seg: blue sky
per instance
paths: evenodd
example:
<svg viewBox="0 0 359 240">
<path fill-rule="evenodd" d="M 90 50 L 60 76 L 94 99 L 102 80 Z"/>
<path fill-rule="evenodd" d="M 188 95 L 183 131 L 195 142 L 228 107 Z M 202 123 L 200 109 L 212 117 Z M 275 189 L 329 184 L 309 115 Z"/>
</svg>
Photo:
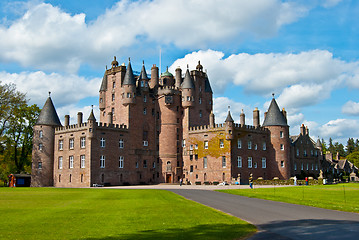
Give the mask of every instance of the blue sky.
<svg viewBox="0 0 359 240">
<path fill-rule="evenodd" d="M 279 106 L 287 110 L 291 134 L 298 134 L 300 123 L 309 127 L 312 138 L 320 137 L 328 141 L 329 137 L 346 145 L 348 137 L 359 138 L 359 43 L 359 2 L 352 0 L 312 0 L 304 1 L 254 0 L 250 1 L 190 0 L 167 1 L 163 0 L 144 1 L 82 0 L 15 1 L 3 0 L 0 4 L 0 82 L 5 83 L 15 83 L 18 89 L 26 93 L 31 102 L 43 106 L 48 91 L 52 91 L 52 97 L 61 119 L 66 114 L 70 114 L 74 120 L 78 110 L 88 114 L 93 103 L 97 111 L 99 85 L 106 66 L 110 64 L 115 55 L 121 64 L 130 57 L 134 70 L 140 71 L 143 59 L 148 71 L 154 63 L 159 65 L 159 53 L 161 48 L 161 68 L 163 73 L 168 65 L 171 72 L 178 66 L 185 70 L 187 63 L 192 70 L 199 60 L 208 73 L 214 93 L 214 109 L 217 123 L 224 121 L 229 104 L 233 117 L 238 122 L 241 109 L 245 110 L 247 123 L 252 123 L 252 111 L 257 106 L 261 112 L 261 121 L 271 99 L 271 94 L 275 93 Z"/>
</svg>

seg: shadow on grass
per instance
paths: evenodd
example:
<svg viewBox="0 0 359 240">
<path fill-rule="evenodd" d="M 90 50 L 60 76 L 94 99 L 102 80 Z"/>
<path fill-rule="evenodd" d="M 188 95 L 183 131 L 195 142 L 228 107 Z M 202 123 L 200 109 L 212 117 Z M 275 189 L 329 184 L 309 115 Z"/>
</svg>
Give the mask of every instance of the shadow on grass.
<svg viewBox="0 0 359 240">
<path fill-rule="evenodd" d="M 302 219 L 304 220 L 282 221 L 275 221 L 268 224 L 259 225 L 258 227 L 263 230 L 248 239 L 251 240 L 278 239 L 282 240 L 287 239 L 304 239 L 308 240 L 317 239 L 358 239 L 359 233 L 359 221 L 338 220 L 318 219 Z"/>
<path fill-rule="evenodd" d="M 169 229 L 157 230 L 139 231 L 132 234 L 119 234 L 115 236 L 94 238 L 85 238 L 88 239 L 125 239 L 134 240 L 141 239 L 143 240 L 156 239 L 156 240 L 161 239 L 172 240 L 183 239 L 187 240 L 192 239 L 238 239 L 243 237 L 256 231 L 255 227 L 251 225 L 231 224 L 209 224 L 205 225 L 199 225 L 189 228 L 171 228 Z"/>
</svg>

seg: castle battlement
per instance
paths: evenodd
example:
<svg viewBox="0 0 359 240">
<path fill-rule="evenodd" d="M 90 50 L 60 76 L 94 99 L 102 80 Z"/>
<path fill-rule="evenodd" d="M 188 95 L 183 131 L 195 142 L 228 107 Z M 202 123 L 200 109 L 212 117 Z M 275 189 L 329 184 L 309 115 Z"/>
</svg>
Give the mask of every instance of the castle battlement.
<svg viewBox="0 0 359 240">
<path fill-rule="evenodd" d="M 114 129 L 125 129 L 123 130 L 127 129 L 126 130 L 128 129 L 126 125 L 124 124 L 111 124 L 99 122 L 97 125 L 98 128 Z"/>
<path fill-rule="evenodd" d="M 75 124 L 64 126 L 59 127 L 55 128 L 55 131 L 56 133 L 59 132 L 74 131 L 87 129 L 87 123 L 85 122 L 86 123 L 82 123 L 79 125 L 80 124 Z"/>
</svg>

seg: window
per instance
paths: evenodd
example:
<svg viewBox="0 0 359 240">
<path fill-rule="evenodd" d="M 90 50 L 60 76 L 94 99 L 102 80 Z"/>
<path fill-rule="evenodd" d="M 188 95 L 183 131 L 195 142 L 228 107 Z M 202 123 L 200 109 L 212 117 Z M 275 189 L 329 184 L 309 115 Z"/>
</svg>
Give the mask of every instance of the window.
<svg viewBox="0 0 359 240">
<path fill-rule="evenodd" d="M 145 94 L 143 97 L 143 102 L 147 102 L 147 96 Z"/>
<path fill-rule="evenodd" d="M 80 144 L 81 148 L 85 148 L 86 144 L 86 138 L 85 137 L 81 137 L 80 142 Z"/>
<path fill-rule="evenodd" d="M 63 140 L 59 140 L 59 150 L 63 150 Z"/>
<path fill-rule="evenodd" d="M 314 156 L 314 153 L 312 149 L 311 152 L 311 156 Z"/>
<path fill-rule="evenodd" d="M 143 114 L 146 115 L 147 113 L 147 108 L 144 108 L 143 110 Z"/>
<path fill-rule="evenodd" d="M 262 168 L 266 168 L 266 159 L 264 156 L 262 159 Z"/>
<path fill-rule="evenodd" d="M 103 155 L 101 155 L 100 160 L 100 168 L 105 168 L 105 156 Z"/>
<path fill-rule="evenodd" d="M 152 167 L 152 168 L 156 168 L 156 162 L 154 160 Z"/>
<path fill-rule="evenodd" d="M 257 162 L 254 162 L 254 168 L 257 168 Z"/>
<path fill-rule="evenodd" d="M 304 151 L 304 155 L 306 158 L 307 154 L 307 151 L 305 149 Z"/>
<path fill-rule="evenodd" d="M 39 138 L 43 138 L 43 131 L 41 129 L 39 132 Z"/>
<path fill-rule="evenodd" d="M 69 168 L 72 169 L 73 167 L 74 157 L 73 156 L 69 156 Z"/>
<path fill-rule="evenodd" d="M 144 81 L 141 81 L 141 87 L 144 87 Z"/>
<path fill-rule="evenodd" d="M 143 141 L 143 146 L 148 146 L 148 141 Z"/>
<path fill-rule="evenodd" d="M 85 155 L 81 155 L 80 158 L 80 164 L 81 168 L 85 168 Z"/>
<path fill-rule="evenodd" d="M 101 138 L 100 143 L 100 147 L 103 148 L 105 147 L 105 139 L 103 138 Z"/>
<path fill-rule="evenodd" d="M 43 150 L 43 144 L 41 143 L 39 143 L 39 150 Z"/>
<path fill-rule="evenodd" d="M 305 164 L 301 163 L 301 170 L 304 170 L 304 165 Z"/>
<path fill-rule="evenodd" d="M 140 167 L 139 166 L 138 162 L 136 162 L 135 165 L 136 168 Z"/>
<path fill-rule="evenodd" d="M 182 147 L 185 148 L 186 146 L 186 140 L 184 138 L 182 141 Z"/>
<path fill-rule="evenodd" d="M 116 115 L 115 114 L 115 110 L 116 109 L 112 108 L 111 109 L 112 116 Z"/>
<path fill-rule="evenodd" d="M 318 156 L 318 151 L 315 151 L 315 156 Z"/>
<path fill-rule="evenodd" d="M 190 150 L 193 150 L 193 145 L 191 143 L 190 148 Z"/>
<path fill-rule="evenodd" d="M 190 159 L 192 162 L 193 158 L 193 155 L 190 155 Z"/>
<path fill-rule="evenodd" d="M 314 170 L 314 164 L 312 162 L 311 170 Z"/>
<path fill-rule="evenodd" d="M 241 140 L 238 139 L 237 143 L 238 149 L 241 149 L 242 148 L 242 144 Z"/>
<path fill-rule="evenodd" d="M 195 149 L 198 149 L 198 144 L 195 144 Z"/>
<path fill-rule="evenodd" d="M 131 93 L 127 93 L 127 98 L 131 98 Z"/>
<path fill-rule="evenodd" d="M 242 159 L 239 155 L 237 158 L 237 166 L 238 168 L 242 168 Z"/>
<path fill-rule="evenodd" d="M 199 98 L 199 104 L 202 104 L 202 100 L 203 99 Z"/>
<path fill-rule="evenodd" d="M 252 157 L 248 157 L 248 168 L 252 168 Z"/>
<path fill-rule="evenodd" d="M 254 148 L 256 151 L 258 147 L 257 148 L 257 144 L 256 145 L 255 143 Z"/>
<path fill-rule="evenodd" d="M 248 141 L 248 149 L 252 149 L 252 141 Z"/>
<path fill-rule="evenodd" d="M 187 101 L 191 101 L 191 100 L 190 96 L 187 96 Z"/>
<path fill-rule="evenodd" d="M 309 164 L 307 162 L 306 166 L 306 170 L 309 170 Z"/>
<path fill-rule="evenodd" d="M 208 149 L 208 141 L 204 141 L 204 149 Z"/>
<path fill-rule="evenodd" d="M 263 142 L 263 148 L 261 149 L 266 150 L 266 142 Z"/>
<path fill-rule="evenodd" d="M 111 87 L 115 88 L 116 84 L 116 82 L 113 82 L 113 86 Z"/>
<path fill-rule="evenodd" d="M 283 169 L 284 167 L 284 161 L 280 161 L 282 162 L 280 164 Z"/>
<path fill-rule="evenodd" d="M 124 148 L 124 140 L 123 139 L 119 139 L 119 148 Z"/>
<path fill-rule="evenodd" d="M 294 168 L 295 172 L 297 169 L 297 165 L 298 164 L 294 163 Z"/>
<path fill-rule="evenodd" d="M 296 156 L 298 157 L 300 152 L 298 148 L 296 151 Z"/>
<path fill-rule="evenodd" d="M 208 161 L 207 158 L 208 157 L 203 157 L 203 168 L 207 168 L 207 166 L 208 162 L 206 161 Z"/>
<path fill-rule="evenodd" d="M 224 148 L 224 140 L 222 139 L 220 139 L 220 148 Z"/>
<path fill-rule="evenodd" d="M 284 150 L 284 145 L 282 144 L 280 144 L 280 149 L 283 150 Z"/>
<path fill-rule="evenodd" d="M 143 160 L 143 168 L 147 168 L 147 160 Z"/>
<path fill-rule="evenodd" d="M 72 138 L 70 139 L 69 140 L 69 149 L 74 149 L 74 139 Z"/>
<path fill-rule="evenodd" d="M 315 170 L 318 170 L 318 164 L 315 164 Z"/>
<path fill-rule="evenodd" d="M 193 165 L 191 165 L 190 168 L 190 172 L 193 172 Z"/>
<path fill-rule="evenodd" d="M 58 159 L 58 169 L 62 169 L 63 165 L 63 158 L 61 155 Z"/>
<path fill-rule="evenodd" d="M 199 117 L 202 118 L 202 110 L 200 110 L 199 113 Z"/>
<path fill-rule="evenodd" d="M 195 160 L 198 160 L 198 154 L 195 154 Z"/>
<path fill-rule="evenodd" d="M 283 131 L 280 131 L 280 138 L 283 138 Z"/>
<path fill-rule="evenodd" d="M 222 168 L 225 168 L 226 166 L 226 157 L 224 156 L 222 156 Z"/>
<path fill-rule="evenodd" d="M 115 101 L 115 94 L 112 94 L 112 101 Z"/>
<path fill-rule="evenodd" d="M 42 162 L 38 162 L 38 169 L 42 169 Z"/>
</svg>

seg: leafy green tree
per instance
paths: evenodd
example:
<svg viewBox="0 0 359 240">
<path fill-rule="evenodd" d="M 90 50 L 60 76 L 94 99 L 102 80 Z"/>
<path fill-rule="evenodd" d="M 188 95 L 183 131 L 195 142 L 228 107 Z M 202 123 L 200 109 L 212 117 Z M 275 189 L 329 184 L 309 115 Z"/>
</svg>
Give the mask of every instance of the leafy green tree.
<svg viewBox="0 0 359 240">
<path fill-rule="evenodd" d="M 354 151 L 359 151 L 359 139 L 356 139 L 354 149 Z"/>
<path fill-rule="evenodd" d="M 354 164 L 355 166 L 359 168 L 359 151 L 355 152 L 354 152 L 350 154 L 347 156 L 347 160 Z"/>
<path fill-rule="evenodd" d="M 355 143 L 353 138 L 349 138 L 347 142 L 346 151 L 347 155 L 348 155 L 353 152 L 355 151 Z"/>
<path fill-rule="evenodd" d="M 322 147 L 322 150 L 323 154 L 326 154 L 327 148 L 327 146 L 325 141 L 322 137 L 321 143 Z"/>
<path fill-rule="evenodd" d="M 329 145 L 328 150 L 331 152 L 332 156 L 335 152 L 335 148 L 333 144 L 332 138 L 330 138 L 329 141 Z"/>
</svg>

